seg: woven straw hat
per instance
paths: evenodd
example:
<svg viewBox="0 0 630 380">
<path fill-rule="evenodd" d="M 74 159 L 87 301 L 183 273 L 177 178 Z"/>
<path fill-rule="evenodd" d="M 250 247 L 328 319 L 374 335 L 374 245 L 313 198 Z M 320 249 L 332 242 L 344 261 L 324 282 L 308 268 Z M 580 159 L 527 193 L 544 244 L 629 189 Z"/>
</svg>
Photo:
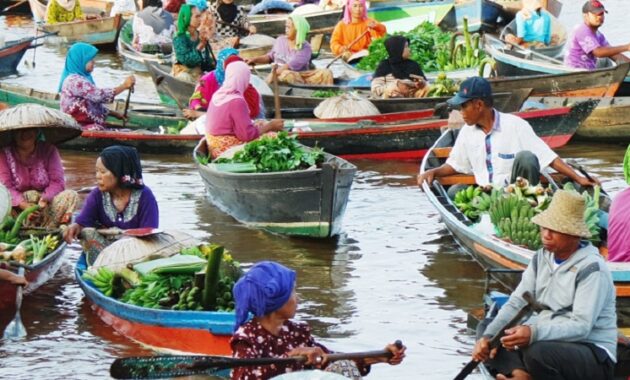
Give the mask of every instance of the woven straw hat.
<svg viewBox="0 0 630 380">
<path fill-rule="evenodd" d="M 71 139 L 80 135 L 82 130 L 79 124 L 70 116 L 60 111 L 37 104 L 24 103 L 0 112 L 0 147 L 5 146 L 10 144 L 12 140 L 11 135 L 14 131 L 31 128 L 39 128 L 45 137 L 45 141 L 53 144 L 57 144 Z"/>
<path fill-rule="evenodd" d="M 532 218 L 532 222 L 542 227 L 565 234 L 586 238 L 590 238 L 591 234 L 584 220 L 585 204 L 585 200 L 579 193 L 572 191 L 559 190 L 554 194 L 548 209 Z"/>
</svg>

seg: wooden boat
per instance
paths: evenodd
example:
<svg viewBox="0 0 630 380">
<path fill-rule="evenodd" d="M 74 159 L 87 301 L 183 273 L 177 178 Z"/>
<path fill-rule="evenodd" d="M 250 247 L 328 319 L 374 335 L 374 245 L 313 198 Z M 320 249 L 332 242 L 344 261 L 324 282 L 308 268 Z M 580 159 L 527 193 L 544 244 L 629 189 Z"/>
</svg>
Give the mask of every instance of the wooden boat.
<svg viewBox="0 0 630 380">
<path fill-rule="evenodd" d="M 147 72 L 146 66 L 143 62 L 147 61 L 154 62 L 160 64 L 171 62 L 173 57 L 172 53 L 163 55 L 161 54 L 151 54 L 139 52 L 121 38 L 117 39 L 117 51 L 122 56 L 125 61 L 125 64 L 135 71 L 142 72 Z"/>
<path fill-rule="evenodd" d="M 24 38 L 19 40 L 7 42 L 0 50 L 0 77 L 17 73 L 17 67 L 25 53 L 31 46 L 32 41 L 36 38 Z"/>
<path fill-rule="evenodd" d="M 25 271 L 25 276 L 29 283 L 24 290 L 25 295 L 32 293 L 38 288 L 52 278 L 61 266 L 64 250 L 67 243 L 62 242 L 56 250 L 48 254 L 40 263 L 28 267 Z M 0 310 L 3 310 L 15 307 L 16 292 L 17 287 L 5 281 L 0 281 Z"/>
<path fill-rule="evenodd" d="M 103 16 L 109 15 L 114 4 L 114 1 L 110 0 L 85 0 L 80 2 L 83 13 L 85 14 Z M 46 19 L 46 13 L 47 3 L 39 0 L 28 0 L 28 5 L 33 16 L 34 21 L 41 22 Z"/>
<path fill-rule="evenodd" d="M 496 62 L 496 69 L 498 76 L 503 77 L 522 76 L 546 74 L 559 74 L 581 72 L 590 74 L 598 70 L 589 71 L 566 67 L 561 60 L 553 58 L 525 49 L 512 45 L 509 47 L 502 41 L 486 34 L 484 37 L 484 48 L 487 54 L 493 57 Z M 630 77 L 626 76 L 614 94 L 616 96 L 626 96 L 630 95 Z M 614 96 L 608 92 L 606 96 Z"/>
<path fill-rule="evenodd" d="M 555 17 L 551 15 L 551 25 L 552 45 L 538 48 L 536 47 L 531 47 L 530 49 L 535 52 L 554 58 L 561 56 L 568 38 L 566 29 L 562 23 Z M 507 24 L 503 29 L 500 35 L 499 40 L 505 41 L 506 36 L 509 34 L 516 34 L 516 19 Z"/>
<path fill-rule="evenodd" d="M 287 172 L 265 173 L 233 173 L 216 170 L 213 166 L 200 164 L 200 158 L 208 156 L 204 138 L 194 151 L 193 157 L 211 200 L 216 206 L 240 222 L 252 227 L 261 228 L 271 232 L 304 237 L 325 238 L 339 234 L 341 229 L 341 220 L 344 214 L 356 167 L 347 161 L 326 153 L 324 162 L 320 168 Z"/>
<path fill-rule="evenodd" d="M 461 246 L 465 248 L 483 267 L 522 270 L 526 267 L 535 252 L 526 248 L 509 243 L 494 236 L 481 233 L 474 227 L 473 223 L 460 212 L 448 197 L 444 189 L 445 186 L 462 183 L 469 184 L 474 184 L 474 176 L 455 175 L 441 178 L 430 186 L 425 183 L 422 187 L 430 203 L 436 208 L 447 228 Z M 608 263 L 615 284 L 617 295 L 617 313 L 620 326 L 630 326 L 630 263 Z M 439 138 L 424 158 L 421 164 L 420 171 L 422 173 L 443 163 L 455 141 L 458 131 L 454 130 L 448 130 Z M 495 274 L 498 279 L 510 287 L 515 286 L 519 279 L 512 275 Z M 609 205 L 609 198 L 604 197 L 607 201 L 600 201 L 601 206 L 605 208 Z M 548 139 L 541 137 L 548 143 Z"/>
<path fill-rule="evenodd" d="M 146 62 L 147 67 L 162 101 L 167 104 L 176 104 L 182 108 L 187 107 L 188 101 L 194 90 L 194 84 L 180 80 L 172 76 L 168 67 L 154 63 Z M 313 97 L 313 90 L 306 88 L 280 86 L 280 102 L 283 109 L 300 111 L 296 117 L 312 117 L 312 110 L 325 99 Z M 433 97 L 429 98 L 403 98 L 381 99 L 369 99 L 378 108 L 381 113 L 389 113 L 434 108 L 440 103 L 444 103 L 449 97 Z M 510 90 L 512 94 L 496 94 L 496 107 L 505 112 L 513 112 L 518 110 L 524 101 L 529 95 L 530 89 L 520 91 Z M 264 104 L 267 109 L 274 109 L 274 96 L 262 94 Z M 365 91 L 364 96 L 369 96 Z"/>
<path fill-rule="evenodd" d="M 269 35 L 275 37 L 284 34 L 285 30 L 285 25 L 288 14 L 272 14 L 268 15 L 250 15 L 248 18 L 250 25 L 255 26 L 258 33 Z M 331 31 L 342 16 L 342 12 L 339 8 L 338 10 L 324 10 L 312 13 L 302 14 L 306 19 L 310 26 L 310 33 L 313 34 L 327 32 Z"/>
<path fill-rule="evenodd" d="M 189 152 L 196 146 L 202 136 L 200 135 L 183 135 L 163 134 L 147 132 L 142 132 L 118 130 L 107 130 L 105 131 L 83 131 L 80 137 L 68 141 L 61 144 L 62 148 L 66 149 L 88 151 L 100 151 L 105 148 L 112 145 L 121 145 L 134 146 L 140 153 L 163 154 L 177 154 Z"/>
<path fill-rule="evenodd" d="M 59 39 L 65 43 L 84 42 L 94 45 L 102 49 L 115 49 L 119 33 L 122 26 L 122 16 L 119 14 L 113 17 L 107 17 L 89 18 L 86 20 L 52 24 L 41 24 L 38 28 L 48 33 L 57 33 L 54 39 Z"/>
<path fill-rule="evenodd" d="M 177 127 L 180 122 L 186 122 L 177 109 L 157 105 L 135 102 L 131 102 L 129 106 L 128 116 L 129 120 L 126 124 L 125 128 L 134 129 L 144 129 L 157 131 L 161 125 L 163 128 L 172 127 Z M 15 85 L 4 83 L 0 83 L 0 101 L 8 104 L 11 106 L 23 103 L 34 103 L 44 105 L 55 109 L 59 109 L 59 94 L 41 91 Z M 116 100 L 109 108 L 119 112 L 124 112 L 125 101 L 121 100 Z M 111 117 L 107 119 L 107 124 L 113 127 L 121 128 L 123 123 L 119 120 Z"/>
<path fill-rule="evenodd" d="M 87 268 L 85 256 L 83 253 L 75 266 L 75 276 L 86 297 L 92 304 L 92 308 L 99 317 L 123 336 L 155 350 L 171 353 L 187 353 L 209 355 L 231 355 L 229 343 L 235 321 L 235 314 L 227 312 L 191 311 L 182 311 L 151 309 L 128 304 L 104 295 L 90 283 L 82 279 L 82 274 Z"/>
</svg>

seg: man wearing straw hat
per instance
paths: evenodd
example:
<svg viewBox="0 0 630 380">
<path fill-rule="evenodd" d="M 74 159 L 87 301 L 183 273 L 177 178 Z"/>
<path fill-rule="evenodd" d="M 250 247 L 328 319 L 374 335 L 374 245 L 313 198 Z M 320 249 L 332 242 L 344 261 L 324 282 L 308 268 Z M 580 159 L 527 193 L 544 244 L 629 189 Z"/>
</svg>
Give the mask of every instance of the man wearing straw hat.
<svg viewBox="0 0 630 380">
<path fill-rule="evenodd" d="M 531 220 L 540 226 L 543 247 L 536 252 L 522 276 L 521 282 L 476 343 L 472 356 L 475 361 L 486 361 L 490 369 L 497 372 L 497 379 L 555 379 L 589 380 L 612 379 L 616 353 L 617 333 L 615 303 L 615 289 L 610 272 L 596 248 L 581 239 L 590 237 L 590 232 L 584 221 L 585 200 L 578 192 L 559 190 L 555 194 L 549 208 Z M 530 292 L 543 307 L 542 311 L 527 318 L 515 327 L 505 329 L 507 324 L 527 303 L 521 296 L 526 292 Z M 504 329 L 506 334 L 501 339 L 501 346 L 491 350 L 489 346 L 490 339 Z"/>
</svg>

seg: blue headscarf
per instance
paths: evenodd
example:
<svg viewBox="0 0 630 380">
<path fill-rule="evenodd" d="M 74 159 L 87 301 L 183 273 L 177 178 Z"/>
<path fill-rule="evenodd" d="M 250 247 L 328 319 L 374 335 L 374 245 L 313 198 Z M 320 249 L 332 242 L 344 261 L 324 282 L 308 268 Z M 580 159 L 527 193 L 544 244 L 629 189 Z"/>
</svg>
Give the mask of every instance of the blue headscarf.
<svg viewBox="0 0 630 380">
<path fill-rule="evenodd" d="M 262 261 L 253 266 L 245 275 L 238 280 L 233 289 L 233 293 L 236 306 L 236 318 L 235 331 L 247 321 L 250 312 L 256 316 L 260 317 L 270 313 L 279 309 L 288 301 L 292 293 L 295 283 L 296 275 L 295 271 L 275 262 L 269 261 Z"/>
<path fill-rule="evenodd" d="M 217 57 L 217 63 L 215 71 L 215 77 L 219 86 L 223 85 L 225 78 L 225 60 L 229 57 L 233 55 L 238 55 L 238 50 L 231 48 L 225 48 L 220 51 Z"/>
<path fill-rule="evenodd" d="M 205 11 L 208 7 L 207 2 L 206 0 L 186 0 L 186 4 L 193 6 L 197 8 L 201 11 Z"/>
<path fill-rule="evenodd" d="M 58 89 L 58 93 L 61 91 L 64 81 L 69 75 L 76 74 L 86 78 L 90 83 L 95 84 L 91 74 L 85 70 L 88 62 L 94 59 L 98 52 L 98 48 L 86 43 L 80 42 L 72 45 L 67 54 L 64 67 Z"/>
</svg>

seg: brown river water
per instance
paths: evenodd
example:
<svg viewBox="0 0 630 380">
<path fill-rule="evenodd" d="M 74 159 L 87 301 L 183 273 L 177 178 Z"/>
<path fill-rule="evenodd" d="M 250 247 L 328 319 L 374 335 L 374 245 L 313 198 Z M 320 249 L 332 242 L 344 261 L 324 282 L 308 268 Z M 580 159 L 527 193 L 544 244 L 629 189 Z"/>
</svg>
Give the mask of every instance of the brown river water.
<svg viewBox="0 0 630 380">
<path fill-rule="evenodd" d="M 479 305 L 484 288 L 484 275 L 481 267 L 453 241 L 433 208 L 415 185 L 417 162 L 356 161 L 358 171 L 345 215 L 342 235 L 332 240 L 297 239 L 274 235 L 245 227 L 215 208 L 207 201 L 200 178 L 189 156 L 142 155 L 146 182 L 154 192 L 161 208 L 161 227 L 181 229 L 201 238 L 225 245 L 239 261 L 249 264 L 264 259 L 278 261 L 297 270 L 300 301 L 297 318 L 308 322 L 323 343 L 338 351 L 359 351 L 379 349 L 387 342 L 400 338 L 408 348 L 407 360 L 399 366 L 376 365 L 369 379 L 448 379 L 453 377 L 468 359 L 474 340 L 466 330 L 466 313 Z M 94 314 L 74 278 L 73 267 L 79 252 L 75 246 L 66 251 L 64 264 L 55 278 L 24 300 L 21 314 L 29 336 L 20 342 L 0 342 L 0 379 L 108 379 L 108 368 L 114 358 L 132 355 L 150 355 L 150 351 L 118 334 Z M 604 186 L 612 195 L 625 187 L 621 166 L 625 147 L 579 142 L 557 151 L 561 156 L 575 159 L 602 180 Z M 54 91 L 63 65 L 63 51 L 53 48 L 37 48 L 35 69 L 20 65 L 20 76 L 2 80 Z M 94 185 L 94 154 L 62 151 L 68 187 L 77 188 Z M 97 83 L 116 83 L 124 78 L 125 72 L 116 56 L 101 54 L 95 75 Z M 27 19 L 0 17 L 0 31 L 7 39 L 32 32 L 32 25 Z M 154 101 L 155 93 L 150 82 L 141 76 L 134 98 Z M 578 19 L 581 4 L 565 4 L 563 19 L 567 24 Z M 606 5 L 611 11 L 608 22 L 621 19 L 622 0 L 609 0 Z M 0 315 L 0 329 L 4 327 L 14 314 Z M 33 60 L 31 51 L 24 59 Z M 608 32 L 612 41 L 620 40 Z"/>
</svg>

